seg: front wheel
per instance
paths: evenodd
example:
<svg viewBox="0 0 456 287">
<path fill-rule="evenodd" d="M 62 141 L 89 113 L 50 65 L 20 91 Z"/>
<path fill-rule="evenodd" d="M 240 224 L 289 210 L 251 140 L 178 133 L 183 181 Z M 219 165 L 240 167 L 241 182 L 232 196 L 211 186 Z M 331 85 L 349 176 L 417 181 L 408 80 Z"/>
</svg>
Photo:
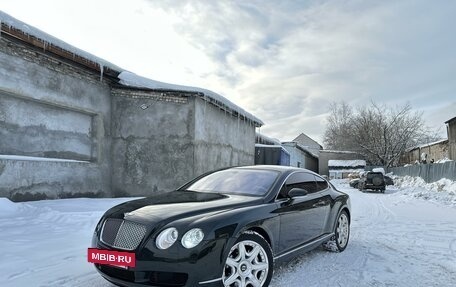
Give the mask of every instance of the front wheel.
<svg viewBox="0 0 456 287">
<path fill-rule="evenodd" d="M 267 287 L 271 281 L 273 270 L 273 261 L 271 248 L 267 241 L 262 236 L 255 232 L 248 232 L 242 234 L 236 242 L 231 248 L 227 257 L 223 271 L 222 278 L 223 286 L 228 287 Z"/>
</svg>

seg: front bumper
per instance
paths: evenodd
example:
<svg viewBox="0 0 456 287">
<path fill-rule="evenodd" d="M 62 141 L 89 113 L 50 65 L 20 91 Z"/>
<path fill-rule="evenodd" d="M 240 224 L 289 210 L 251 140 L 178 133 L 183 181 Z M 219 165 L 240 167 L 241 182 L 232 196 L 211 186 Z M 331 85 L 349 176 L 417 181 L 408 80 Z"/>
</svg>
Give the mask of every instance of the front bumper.
<svg viewBox="0 0 456 287">
<path fill-rule="evenodd" d="M 224 249 L 227 244 L 227 238 L 221 238 L 214 240 L 204 241 L 194 248 L 190 249 L 186 249 L 177 242 L 167 250 L 159 250 L 150 243 L 139 247 L 136 251 L 136 266 L 133 268 L 124 269 L 112 266 L 95 264 L 97 271 L 107 280 L 119 286 L 131 287 L 148 286 L 171 286 L 175 287 L 182 286 L 203 286 L 201 287 L 221 286 L 221 280 L 224 257 Z M 115 249 L 105 245 L 95 237 L 92 245 L 97 248 L 111 250 Z"/>
</svg>

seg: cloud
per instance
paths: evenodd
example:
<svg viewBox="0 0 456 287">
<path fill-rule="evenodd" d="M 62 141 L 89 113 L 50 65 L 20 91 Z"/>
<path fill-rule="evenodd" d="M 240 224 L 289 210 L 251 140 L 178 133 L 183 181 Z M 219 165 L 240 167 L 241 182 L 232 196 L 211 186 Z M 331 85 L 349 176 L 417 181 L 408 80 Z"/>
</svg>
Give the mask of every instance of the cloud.
<svg viewBox="0 0 456 287">
<path fill-rule="evenodd" d="M 432 126 L 442 120 L 435 115 L 442 113 L 447 117 L 452 117 L 456 87 L 456 39 L 454 35 L 456 2 L 443 0 L 437 4 L 424 0 L 382 1 L 349 0 L 345 1 L 260 1 L 165 0 L 97 1 L 81 0 L 79 5 L 58 4 L 54 1 L 44 0 L 35 5 L 23 0 L 5 0 L 2 4 L 14 17 L 16 12 L 27 17 L 22 19 L 58 37 L 136 73 L 158 80 L 207 88 L 221 94 L 267 122 L 262 130 L 277 138 L 291 139 L 303 131 L 320 141 L 325 129 L 325 118 L 330 101 L 344 100 L 353 105 L 367 105 L 371 100 L 392 105 L 400 105 L 409 101 L 415 109 L 425 110 L 424 117 Z M 86 15 L 82 21 L 80 15 Z"/>
<path fill-rule="evenodd" d="M 439 101 L 444 105 L 453 96 L 456 86 L 452 78 L 456 71 L 455 40 L 451 35 L 455 21 L 448 6 L 455 6 L 454 2 L 444 2 L 448 5 L 434 5 L 425 1 L 384 1 L 380 2 L 352 1 L 280 1 L 248 1 L 202 1 L 194 2 L 169 1 L 156 4 L 181 19 L 175 26 L 176 31 L 196 48 L 201 50 L 216 63 L 215 73 L 220 81 L 226 81 L 224 91 L 226 96 L 231 97 L 268 123 L 266 129 L 280 139 L 280 132 L 286 135 L 303 132 L 312 133 L 321 140 L 325 121 L 321 119 L 326 113 L 329 102 L 342 99 L 353 104 L 368 104 L 372 99 L 394 105 L 410 101 L 415 108 L 424 108 L 434 101 Z"/>
</svg>

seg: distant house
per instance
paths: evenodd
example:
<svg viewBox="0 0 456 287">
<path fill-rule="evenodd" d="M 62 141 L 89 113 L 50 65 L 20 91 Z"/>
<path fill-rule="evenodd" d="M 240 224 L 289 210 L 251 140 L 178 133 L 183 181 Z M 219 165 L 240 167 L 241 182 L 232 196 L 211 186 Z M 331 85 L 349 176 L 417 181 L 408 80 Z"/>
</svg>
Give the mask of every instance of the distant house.
<svg viewBox="0 0 456 287">
<path fill-rule="evenodd" d="M 290 154 L 285 148 L 280 145 L 273 145 L 255 144 L 255 165 L 277 165 L 290 166 Z"/>
<path fill-rule="evenodd" d="M 281 144 L 279 140 L 271 138 L 259 133 L 256 133 L 255 142 L 255 165 L 279 165 L 290 166 L 290 154 Z"/>
<path fill-rule="evenodd" d="M 300 146 L 304 147 L 318 157 L 319 153 L 319 151 L 323 149 L 323 148 L 319 143 L 303 133 L 300 134 L 300 135 L 295 138 L 292 142 L 295 142 L 299 144 Z"/>
<path fill-rule="evenodd" d="M 360 172 L 365 170 L 366 165 L 366 161 L 364 160 L 329 160 L 328 162 L 329 176 L 332 179 L 340 179 L 347 178 L 350 173 Z"/>
<path fill-rule="evenodd" d="M 318 173 L 318 155 L 313 152 L 310 148 L 303 146 L 296 142 L 282 142 L 282 146 L 289 152 L 290 156 L 290 165 L 292 166 L 304 168 L 311 170 Z"/>
<path fill-rule="evenodd" d="M 0 197 L 23 200 L 85 196 L 145 196 L 174 189 L 188 180 L 207 171 L 232 165 L 249 165 L 254 163 L 255 129 L 263 124 L 259 119 L 216 93 L 205 89 L 168 84 L 141 77 L 55 38 L 0 11 Z"/>
<path fill-rule="evenodd" d="M 329 161 L 332 160 L 357 160 L 364 159 L 364 157 L 360 154 L 356 152 L 349 151 L 327 150 L 322 150 L 320 151 L 319 160 L 319 174 L 324 175 L 328 175 L 329 177 Z"/>
<path fill-rule="evenodd" d="M 453 117 L 453 118 L 445 122 L 446 126 L 447 126 L 448 142 L 448 155 L 450 160 L 455 160 L 456 162 L 456 117 Z"/>
</svg>

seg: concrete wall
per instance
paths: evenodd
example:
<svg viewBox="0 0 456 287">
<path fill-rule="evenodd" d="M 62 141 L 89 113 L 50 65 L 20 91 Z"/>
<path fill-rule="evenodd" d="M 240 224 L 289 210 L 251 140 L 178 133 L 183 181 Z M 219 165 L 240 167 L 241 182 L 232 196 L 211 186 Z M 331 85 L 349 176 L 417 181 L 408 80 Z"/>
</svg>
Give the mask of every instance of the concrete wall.
<svg viewBox="0 0 456 287">
<path fill-rule="evenodd" d="M 236 165 L 253 165 L 255 129 L 251 124 L 237 119 L 211 104 L 191 94 L 168 93 L 123 89 L 113 89 L 112 150 L 113 175 L 112 185 L 114 195 L 150 195 L 157 192 L 171 191 L 196 176 L 208 171 L 224 167 Z"/>
<path fill-rule="evenodd" d="M 99 165 L 95 163 L 85 162 L 65 162 L 34 160 L 16 160 L 0 159 L 0 197 L 8 197 L 15 201 L 39 200 L 43 199 L 54 198 L 83 197 L 100 197 L 108 195 L 109 191 L 107 188 L 109 182 Z"/>
<path fill-rule="evenodd" d="M 194 132 L 194 106 L 193 99 L 188 96 L 175 96 L 169 95 L 163 96 L 159 92 L 129 90 L 125 89 L 113 89 L 112 107 L 113 111 L 112 126 L 112 148 L 113 178 L 112 183 L 114 195 L 139 195 L 144 196 L 159 192 L 171 191 L 192 178 L 194 174 L 193 168 L 194 160 L 193 148 Z"/>
<path fill-rule="evenodd" d="M 42 101 L 37 101 L 30 98 L 20 98 L 13 94 L 2 93 L 0 90 L 0 120 L 2 123 L 2 128 L 0 131 L 0 154 L 63 158 L 89 161 L 96 158 L 96 153 L 91 153 L 96 150 L 96 146 L 93 142 L 92 132 L 93 120 L 94 114 L 87 113 L 53 105 L 46 104 Z"/>
<path fill-rule="evenodd" d="M 25 200 L 79 196 L 145 196 L 174 189 L 197 175 L 213 169 L 236 165 L 254 165 L 255 126 L 252 122 L 234 117 L 229 113 L 189 92 L 175 92 L 147 91 L 138 89 L 113 87 L 109 79 L 100 79 L 100 75 L 79 66 L 51 56 L 45 51 L 0 38 L 0 197 L 4 196 L 17 200 Z"/>
<path fill-rule="evenodd" d="M 399 165 L 412 164 L 416 163 L 414 162 L 416 161 L 420 162 L 420 149 L 418 148 L 414 148 L 414 149 L 404 152 L 401 156 L 399 161 Z"/>
<path fill-rule="evenodd" d="M 436 161 L 450 157 L 449 156 L 449 148 L 448 141 L 438 143 L 434 144 L 415 148 L 403 154 L 399 162 L 400 165 L 410 164 L 414 164 L 416 161 L 421 162 L 421 155 L 423 152 L 427 154 L 427 161 L 430 162 L 432 158 Z"/>
<path fill-rule="evenodd" d="M 420 149 L 420 153 L 424 153 L 423 152 L 427 154 L 427 161 L 430 162 L 432 158 L 435 161 L 440 160 L 446 158 L 448 158 L 448 141 L 446 141 L 441 143 L 427 146 Z M 409 162 L 412 163 L 414 162 Z"/>
<path fill-rule="evenodd" d="M 0 155 L 14 155 L 88 161 L 85 164 L 72 161 L 22 161 L 2 159 L 0 163 L 0 196 L 6 196 L 14 199 L 67 197 L 88 194 L 95 196 L 108 195 L 110 190 L 110 142 L 109 138 L 110 118 L 110 89 L 108 84 L 100 80 L 100 76 L 49 57 L 43 53 L 14 42 L 10 42 L 5 38 L 0 38 Z"/>
<path fill-rule="evenodd" d="M 195 175 L 199 175 L 208 171 L 224 167 L 243 165 L 254 165 L 254 159 L 255 133 L 255 128 L 252 122 L 234 117 L 229 113 L 205 101 L 200 98 L 196 98 L 194 103 L 195 105 L 195 129 L 194 170 Z"/>
</svg>

